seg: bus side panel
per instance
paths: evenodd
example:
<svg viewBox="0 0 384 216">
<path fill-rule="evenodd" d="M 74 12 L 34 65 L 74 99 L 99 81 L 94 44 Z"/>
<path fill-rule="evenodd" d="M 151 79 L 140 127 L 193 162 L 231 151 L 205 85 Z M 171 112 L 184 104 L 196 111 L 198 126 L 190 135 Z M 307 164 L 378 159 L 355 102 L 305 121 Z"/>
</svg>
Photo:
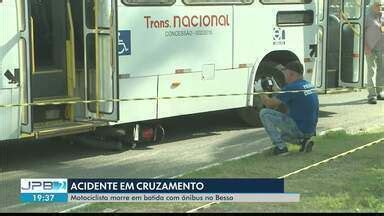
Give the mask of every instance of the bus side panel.
<svg viewBox="0 0 384 216">
<path fill-rule="evenodd" d="M 20 104 L 19 97 L 20 92 L 17 83 L 12 83 L 3 75 L 8 71 L 15 76 L 15 69 L 19 69 L 18 54 L 18 44 L 19 38 L 17 30 L 17 21 L 15 1 L 3 1 L 0 5 L 0 25 L 2 28 L 0 32 L 0 105 Z M 20 115 L 18 106 L 11 108 L 0 108 L 0 140 L 15 139 L 20 136 Z"/>
<path fill-rule="evenodd" d="M 262 9 L 266 6 L 262 6 L 258 3 L 254 3 L 254 4 L 248 7 L 235 6 L 234 15 L 234 65 L 253 63 L 255 63 L 256 60 L 261 61 L 264 56 L 269 52 L 274 49 L 272 46 L 272 35 L 273 27 L 275 24 L 275 19 L 270 18 L 272 13 L 271 9 Z"/>
<path fill-rule="evenodd" d="M 141 121 L 156 119 L 157 97 L 157 77 L 147 77 L 143 78 L 137 78 L 119 79 L 119 94 L 120 98 L 124 99 L 145 98 L 155 98 L 155 100 L 146 100 L 130 101 L 126 102 L 124 101 L 119 103 L 120 107 L 120 119 L 119 123 L 125 123 Z"/>
<path fill-rule="evenodd" d="M 12 73 L 14 73 L 14 69 L 18 68 L 18 44 L 19 38 L 17 29 L 17 25 L 16 6 L 14 5 L 14 1 L 5 1 L 2 3 L 0 3 L 0 24 L 1 28 L 0 33 L 0 76 L 1 74 L 0 83 L 0 88 L 7 88 L 16 87 L 16 84 L 9 84 L 9 80 L 4 77 L 4 73 L 8 70 Z"/>
<path fill-rule="evenodd" d="M 205 97 L 197 98 L 173 99 L 159 100 L 159 118 L 163 118 L 191 114 L 245 107 L 247 98 L 246 94 L 248 89 L 249 69 L 245 67 L 244 69 L 226 70 L 216 71 L 213 79 L 204 80 L 202 73 L 177 74 L 173 75 L 161 76 L 159 79 L 159 97 L 195 96 L 225 94 L 245 94 L 240 96 Z"/>
<path fill-rule="evenodd" d="M 20 134 L 19 119 L 19 108 L 17 107 L 13 107 L 11 108 L 0 108 L 0 141 L 15 139 L 19 138 Z M 0 89 L 0 104 L 18 104 L 19 102 L 19 89 Z"/>
<path fill-rule="evenodd" d="M 316 23 L 308 26 L 291 26 L 279 27 L 276 22 L 277 12 L 282 11 L 315 10 L 314 4 L 292 5 L 287 4 L 277 5 L 262 5 L 257 1 L 255 4 L 249 7 L 235 7 L 234 18 L 235 16 L 234 47 L 234 65 L 249 63 L 260 61 L 269 53 L 273 51 L 290 51 L 295 54 L 304 65 L 305 71 L 310 73 L 305 74 L 305 79 L 316 83 L 316 76 L 313 70 L 308 69 L 314 69 L 315 55 L 311 56 L 311 52 L 310 45 L 317 45 L 316 36 L 317 31 Z M 304 62 L 305 58 L 310 59 L 310 61 Z"/>
<path fill-rule="evenodd" d="M 130 77 L 138 77 L 174 74 L 177 69 L 186 69 L 192 71 L 200 71 L 202 66 L 206 64 L 215 64 L 217 69 L 225 69 L 232 68 L 232 7 L 225 6 L 209 7 L 189 7 L 183 6 L 161 7 L 129 7 L 120 5 L 119 10 L 119 24 L 120 42 L 125 42 L 125 46 L 130 48 L 130 51 L 120 55 L 119 62 L 119 74 L 129 74 Z M 202 26 L 204 16 L 208 26 Z M 119 45 L 119 51 L 124 51 L 123 47 Z"/>
</svg>

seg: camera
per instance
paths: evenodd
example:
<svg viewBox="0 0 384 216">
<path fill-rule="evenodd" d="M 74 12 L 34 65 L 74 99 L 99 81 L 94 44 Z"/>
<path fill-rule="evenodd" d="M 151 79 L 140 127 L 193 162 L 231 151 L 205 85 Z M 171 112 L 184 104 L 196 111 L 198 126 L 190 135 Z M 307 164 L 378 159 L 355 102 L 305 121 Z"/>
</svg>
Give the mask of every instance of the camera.
<svg viewBox="0 0 384 216">
<path fill-rule="evenodd" d="M 274 83 L 273 78 L 267 77 L 263 77 L 261 80 L 261 86 L 264 92 L 273 92 L 274 87 Z"/>
</svg>

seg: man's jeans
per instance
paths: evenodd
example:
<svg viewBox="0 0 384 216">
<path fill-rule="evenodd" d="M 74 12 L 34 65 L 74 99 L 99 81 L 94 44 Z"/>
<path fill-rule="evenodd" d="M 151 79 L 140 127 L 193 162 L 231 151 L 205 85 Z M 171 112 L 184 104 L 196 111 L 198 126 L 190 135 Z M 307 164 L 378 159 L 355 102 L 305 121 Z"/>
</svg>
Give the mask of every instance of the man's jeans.
<svg viewBox="0 0 384 216">
<path fill-rule="evenodd" d="M 270 137 L 272 141 L 272 143 L 280 149 L 286 148 L 286 142 L 294 144 L 299 144 L 302 139 L 306 138 L 310 138 L 312 135 L 307 135 L 302 133 L 292 118 L 285 114 L 274 110 L 266 108 L 260 111 L 260 118 L 263 124 L 265 129 Z"/>
<path fill-rule="evenodd" d="M 367 61 L 368 77 L 368 81 L 367 85 L 369 94 L 367 98 L 376 98 L 379 93 L 382 97 L 384 93 L 383 91 L 382 93 L 384 82 L 384 75 L 383 60 L 382 51 L 377 48 L 372 50 L 372 54 L 368 56 L 366 56 Z M 376 75 L 376 79 L 374 79 L 375 74 Z"/>
</svg>

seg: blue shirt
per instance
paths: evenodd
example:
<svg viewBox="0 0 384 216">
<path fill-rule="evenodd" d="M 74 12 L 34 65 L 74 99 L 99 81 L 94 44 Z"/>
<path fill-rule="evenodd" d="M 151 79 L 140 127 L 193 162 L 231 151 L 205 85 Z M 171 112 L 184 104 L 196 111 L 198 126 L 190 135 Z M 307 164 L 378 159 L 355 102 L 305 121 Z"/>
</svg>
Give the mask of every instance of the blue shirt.
<svg viewBox="0 0 384 216">
<path fill-rule="evenodd" d="M 286 85 L 282 90 L 283 91 L 306 90 L 308 91 L 297 93 L 286 93 L 280 94 L 276 97 L 281 101 L 288 107 L 289 111 L 288 115 L 295 121 L 299 129 L 305 134 L 313 134 L 316 132 L 316 128 L 318 121 L 319 107 L 319 103 L 318 96 L 315 89 L 313 85 L 305 80 L 298 80 L 294 82 Z"/>
</svg>

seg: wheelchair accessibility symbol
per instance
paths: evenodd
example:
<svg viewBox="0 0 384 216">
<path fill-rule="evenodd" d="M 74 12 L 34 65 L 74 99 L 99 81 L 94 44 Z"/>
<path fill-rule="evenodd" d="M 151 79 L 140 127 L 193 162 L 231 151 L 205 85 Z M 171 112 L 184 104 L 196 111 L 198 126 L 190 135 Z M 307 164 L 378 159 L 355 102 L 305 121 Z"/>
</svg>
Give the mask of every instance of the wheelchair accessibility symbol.
<svg viewBox="0 0 384 216">
<path fill-rule="evenodd" d="M 118 52 L 119 56 L 131 55 L 131 31 L 129 30 L 122 30 L 124 31 L 119 31 L 118 36 Z"/>
</svg>

